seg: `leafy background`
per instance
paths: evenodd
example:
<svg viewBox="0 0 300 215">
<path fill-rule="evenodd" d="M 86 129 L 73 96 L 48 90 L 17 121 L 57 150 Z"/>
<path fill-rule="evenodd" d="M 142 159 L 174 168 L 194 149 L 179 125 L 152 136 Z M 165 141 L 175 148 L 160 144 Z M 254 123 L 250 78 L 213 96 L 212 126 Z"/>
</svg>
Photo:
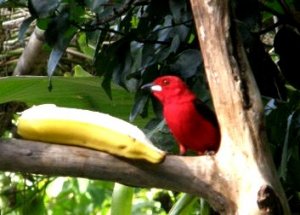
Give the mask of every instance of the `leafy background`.
<svg viewBox="0 0 300 215">
<path fill-rule="evenodd" d="M 182 77 L 204 102 L 211 104 L 209 92 L 205 78 L 203 64 L 195 30 L 191 9 L 188 1 L 182 0 L 161 1 L 157 0 L 52 0 L 48 1 L 30 0 L 0 0 L 1 16 L 0 38 L 1 49 L 0 64 L 0 135 L 10 139 L 15 113 L 31 105 L 43 103 L 55 103 L 63 106 L 83 108 L 106 112 L 136 124 L 145 130 L 157 145 L 174 154 L 177 150 L 167 128 L 163 125 L 160 105 L 148 94 L 139 90 L 142 84 L 150 82 L 156 77 L 166 74 L 174 74 Z M 299 191 L 300 187 L 299 159 L 300 121 L 299 115 L 300 81 L 299 75 L 300 25 L 300 3 L 296 0 L 234 0 L 229 3 L 235 17 L 232 21 L 238 28 L 244 44 L 246 53 L 265 105 L 266 128 L 275 163 L 293 212 L 300 213 Z M 3 214 L 56 214 L 108 214 L 114 211 L 112 202 L 120 206 L 113 192 L 120 190 L 129 202 L 125 204 L 133 214 L 213 214 L 205 202 L 182 194 L 156 189 L 125 188 L 115 189 L 114 183 L 73 178 L 54 178 L 5 172 L 0 174 L 0 182 L 1 196 L 0 207 Z M 38 66 L 33 65 L 31 75 L 38 75 L 42 77 L 13 77 L 13 71 L 29 35 L 34 31 L 34 25 L 44 32 L 45 40 L 43 51 L 48 61 Z M 22 24 L 18 26 L 18 30 L 8 29 L 6 21 L 13 18 L 4 14 L 20 13 L 24 12 Z"/>
</svg>

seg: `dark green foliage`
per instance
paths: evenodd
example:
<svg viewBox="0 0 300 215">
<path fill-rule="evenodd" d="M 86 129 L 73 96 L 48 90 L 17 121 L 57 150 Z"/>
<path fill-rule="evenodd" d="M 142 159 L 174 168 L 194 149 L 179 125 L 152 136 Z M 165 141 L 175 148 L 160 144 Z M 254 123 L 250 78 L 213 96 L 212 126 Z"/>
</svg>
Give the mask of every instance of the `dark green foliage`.
<svg viewBox="0 0 300 215">
<path fill-rule="evenodd" d="M 289 102 L 276 102 L 275 100 L 271 100 L 266 107 L 266 124 L 267 132 L 273 155 L 274 160 L 277 167 L 279 176 L 287 193 L 287 197 L 294 200 L 290 204 L 292 211 L 299 212 L 300 199 L 298 194 L 300 191 L 300 171 L 299 167 L 300 163 L 300 150 L 299 146 L 300 140 L 300 91 L 290 90 L 289 93 Z"/>
<path fill-rule="evenodd" d="M 32 16 L 36 18 L 42 18 L 47 17 L 54 13 L 59 4 L 59 1 L 57 0 L 44 1 L 36 0 L 29 0 L 28 3 L 28 8 Z"/>
<path fill-rule="evenodd" d="M 18 1 L 14 0 L 0 0 L 0 8 L 9 8 L 22 7 L 26 7 L 28 2 L 28 0 L 16 0 Z"/>
<path fill-rule="evenodd" d="M 6 202 L 9 206 L 3 210 L 3 214 L 11 214 L 13 211 L 16 214 L 31 214 L 36 215 L 45 214 L 46 210 L 45 211 L 44 198 L 44 193 L 47 186 L 53 179 L 43 176 L 35 176 L 28 174 L 29 175 L 23 174 L 6 173 L 4 174 L 0 174 L 1 190 L 0 194 L 1 200 Z M 23 179 L 18 182 L 14 180 Z"/>
<path fill-rule="evenodd" d="M 240 31 L 243 41 L 246 53 L 251 67 L 261 93 L 265 96 L 282 99 L 286 99 L 286 91 L 284 86 L 284 82 L 279 72 L 275 63 L 272 59 L 268 52 L 270 50 L 260 39 L 261 35 L 260 31 L 266 27 L 262 17 L 263 11 L 260 10 L 259 0 L 247 0 L 242 2 L 240 1 L 235 1 L 236 3 L 234 10 L 238 21 L 236 22 Z M 273 34 L 273 30 L 269 32 Z"/>
<path fill-rule="evenodd" d="M 36 18 L 32 16 L 30 17 L 23 21 L 23 22 L 20 27 L 18 39 L 19 39 L 22 43 L 26 32 L 30 25 L 35 19 Z"/>
<path fill-rule="evenodd" d="M 278 64 L 283 74 L 286 79 L 290 84 L 298 89 L 300 89 L 300 70 L 299 72 L 300 66 L 299 56 L 300 44 L 300 35 L 295 28 L 288 27 L 284 27 L 280 29 L 276 35 L 274 43 L 275 51 L 279 56 L 280 58 Z M 300 28 L 298 28 L 299 31 L 300 29 Z"/>
</svg>

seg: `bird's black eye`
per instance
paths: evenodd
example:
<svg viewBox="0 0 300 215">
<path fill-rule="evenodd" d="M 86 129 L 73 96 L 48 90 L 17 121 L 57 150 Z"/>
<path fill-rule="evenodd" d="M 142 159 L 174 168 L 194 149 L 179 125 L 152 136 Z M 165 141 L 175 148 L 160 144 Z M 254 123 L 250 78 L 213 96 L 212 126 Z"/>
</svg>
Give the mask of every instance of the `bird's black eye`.
<svg viewBox="0 0 300 215">
<path fill-rule="evenodd" d="M 163 85 L 164 86 L 170 85 L 168 84 L 170 83 L 169 80 L 165 79 L 162 81 Z"/>
</svg>

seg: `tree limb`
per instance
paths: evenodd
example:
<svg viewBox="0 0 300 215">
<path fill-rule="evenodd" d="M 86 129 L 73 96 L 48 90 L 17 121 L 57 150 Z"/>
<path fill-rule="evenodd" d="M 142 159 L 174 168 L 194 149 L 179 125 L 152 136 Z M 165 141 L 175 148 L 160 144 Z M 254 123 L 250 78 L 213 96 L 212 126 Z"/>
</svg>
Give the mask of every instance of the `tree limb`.
<svg viewBox="0 0 300 215">
<path fill-rule="evenodd" d="M 113 181 L 128 185 L 148 188 L 154 187 L 189 193 L 207 198 L 217 211 L 224 212 L 232 203 L 227 201 L 227 197 L 215 190 L 215 186 L 221 187 L 226 186 L 223 179 L 219 177 L 217 172 L 211 173 L 210 169 L 214 169 L 215 163 L 214 156 L 187 157 L 170 155 L 160 164 L 151 164 L 147 162 L 116 157 L 106 153 L 78 147 L 45 143 L 18 139 L 0 140 L 0 170 L 4 171 L 21 172 L 41 174 L 56 176 L 66 176 L 83 177 L 93 179 L 99 179 Z"/>
<path fill-rule="evenodd" d="M 44 41 L 44 31 L 40 29 L 36 26 L 35 29 L 32 33 L 28 42 L 22 54 L 19 59 L 17 64 L 14 70 L 13 75 L 35 75 L 40 74 L 41 70 L 40 72 L 37 65 L 44 65 L 46 62 L 48 55 L 43 49 Z"/>
</svg>

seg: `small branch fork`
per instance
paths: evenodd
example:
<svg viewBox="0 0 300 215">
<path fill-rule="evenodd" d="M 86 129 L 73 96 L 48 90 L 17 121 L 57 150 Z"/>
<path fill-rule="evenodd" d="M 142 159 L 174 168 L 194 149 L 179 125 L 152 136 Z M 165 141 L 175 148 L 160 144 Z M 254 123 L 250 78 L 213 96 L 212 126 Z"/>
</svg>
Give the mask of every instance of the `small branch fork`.
<svg viewBox="0 0 300 215">
<path fill-rule="evenodd" d="M 258 89 L 245 53 L 238 30 L 232 21 L 234 13 L 231 12 L 230 4 L 228 0 L 190 0 L 197 32 L 201 49 L 207 77 L 211 92 L 216 113 L 220 124 L 222 137 L 221 145 L 219 150 L 215 157 L 216 165 L 214 169 L 217 173 L 224 181 L 219 183 L 223 188 L 222 193 L 234 204 L 230 205 L 229 214 L 273 214 L 277 210 L 272 202 L 278 203 L 284 214 L 289 214 L 288 203 L 276 173 L 271 154 L 268 147 L 263 118 L 263 107 Z M 215 190 L 219 190 L 216 186 Z"/>
<path fill-rule="evenodd" d="M 216 211 L 222 214 L 232 214 L 235 203 L 228 197 L 224 191 L 233 182 L 227 181 L 223 178 L 224 174 L 219 174 L 217 167 L 220 166 L 218 159 L 214 156 L 203 156 L 187 157 L 170 155 L 160 164 L 153 164 L 140 160 L 130 160 L 114 156 L 106 153 L 79 147 L 46 143 L 17 139 L 11 139 L 7 140 L 0 140 L 0 170 L 5 171 L 29 173 L 41 174 L 53 176 L 66 176 L 81 177 L 113 181 L 128 185 L 149 188 L 153 187 L 188 193 L 206 198 Z M 274 207 L 278 208 L 279 199 L 273 191 L 271 187 L 263 186 L 257 194 L 257 203 L 263 211 L 274 211 Z"/>
</svg>

